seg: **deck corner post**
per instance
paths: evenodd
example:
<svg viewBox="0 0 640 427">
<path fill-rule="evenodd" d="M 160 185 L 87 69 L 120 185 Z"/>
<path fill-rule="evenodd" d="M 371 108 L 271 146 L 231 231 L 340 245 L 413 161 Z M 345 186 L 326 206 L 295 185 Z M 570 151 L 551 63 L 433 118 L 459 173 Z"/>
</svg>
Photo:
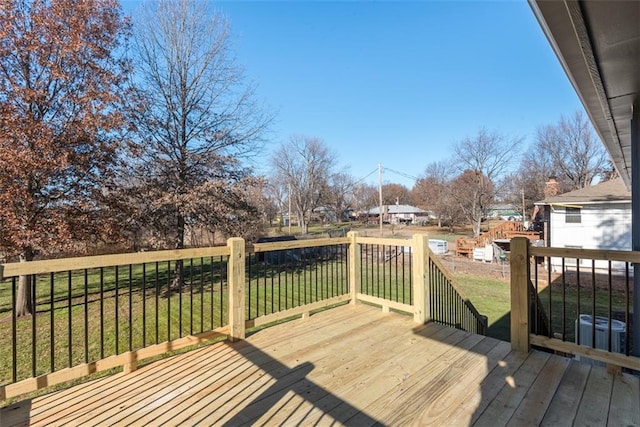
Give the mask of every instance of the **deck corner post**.
<svg viewBox="0 0 640 427">
<path fill-rule="evenodd" d="M 349 274 L 349 278 L 350 304 L 354 305 L 357 304 L 358 293 L 360 292 L 360 269 L 361 263 L 360 261 L 361 253 L 359 249 L 357 240 L 360 233 L 351 231 L 347 233 L 347 236 L 350 240 L 348 254 L 349 258 L 348 262 Z"/>
<path fill-rule="evenodd" d="M 528 283 L 530 275 L 529 239 L 522 237 L 516 237 L 510 240 L 510 265 L 511 271 L 510 282 L 511 304 L 511 319 L 510 323 L 511 331 L 511 346 L 514 351 L 525 352 L 530 352 L 530 338 L 529 318 L 530 296 Z"/>
<path fill-rule="evenodd" d="M 415 234 L 412 239 L 413 273 L 413 290 L 414 300 L 413 304 L 414 308 L 414 322 L 423 324 L 431 320 L 430 305 L 430 289 L 428 269 L 428 259 L 429 253 L 428 240 L 428 236 L 420 234 Z"/>
<path fill-rule="evenodd" d="M 230 238 L 227 242 L 230 252 L 228 263 L 228 296 L 229 330 L 229 339 L 232 341 L 240 340 L 245 338 L 245 260 L 246 252 L 244 239 L 240 238 Z"/>
</svg>

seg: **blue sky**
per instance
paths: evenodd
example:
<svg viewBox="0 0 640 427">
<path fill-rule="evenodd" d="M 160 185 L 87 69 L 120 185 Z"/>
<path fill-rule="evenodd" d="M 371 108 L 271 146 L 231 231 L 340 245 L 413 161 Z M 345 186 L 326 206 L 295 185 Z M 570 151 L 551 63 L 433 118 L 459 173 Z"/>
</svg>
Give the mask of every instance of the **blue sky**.
<svg viewBox="0 0 640 427">
<path fill-rule="evenodd" d="M 483 126 L 509 136 L 522 137 L 530 145 L 538 126 L 556 122 L 562 114 L 570 114 L 582 106 L 526 2 L 435 2 L 324 2 L 251 2 L 215 2 L 215 7 L 226 15 L 231 22 L 234 50 L 249 79 L 257 83 L 257 96 L 278 112 L 270 135 L 271 143 L 258 167 L 263 172 L 268 170 L 270 153 L 294 133 L 321 138 L 337 154 L 340 164 L 356 178 L 364 177 L 381 163 L 385 167 L 410 176 L 420 176 L 428 163 L 451 158 L 453 144 L 464 137 L 472 136 Z M 414 180 L 386 171 L 382 180 L 412 186 Z M 373 183 L 378 179 L 375 174 L 366 181 Z"/>
</svg>

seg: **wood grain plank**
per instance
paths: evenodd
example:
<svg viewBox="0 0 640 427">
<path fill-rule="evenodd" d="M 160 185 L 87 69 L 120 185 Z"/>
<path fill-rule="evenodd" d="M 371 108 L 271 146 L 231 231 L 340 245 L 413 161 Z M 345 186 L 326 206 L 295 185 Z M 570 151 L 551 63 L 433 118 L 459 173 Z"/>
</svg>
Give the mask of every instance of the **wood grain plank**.
<svg viewBox="0 0 640 427">
<path fill-rule="evenodd" d="M 378 395 L 401 383 L 405 372 L 400 373 L 394 377 L 389 371 L 402 366 L 406 360 L 421 361 L 424 367 L 438 358 L 443 353 L 464 339 L 468 335 L 450 328 L 428 324 L 419 334 L 428 339 L 423 341 L 420 337 L 408 337 L 404 344 L 398 345 L 394 342 L 395 348 L 388 349 L 384 348 L 380 349 L 376 345 L 353 352 L 358 355 L 362 354 L 356 364 L 350 364 L 342 366 L 334 371 L 331 379 L 318 382 L 322 387 L 330 392 L 314 402 L 314 408 L 302 418 L 287 418 L 294 424 L 313 424 L 317 421 L 328 417 L 332 419 L 347 419 L 364 410 L 357 408 L 369 403 L 372 399 L 364 393 L 363 389 Z M 374 388 L 371 382 L 381 379 L 386 373 L 392 375 L 393 381 L 384 383 L 383 387 Z M 280 414 L 273 419 L 278 422 L 286 416 Z M 344 400 L 346 404 L 342 404 L 340 400 Z M 415 356 L 420 353 L 420 357 Z"/>
<path fill-rule="evenodd" d="M 492 401 L 504 387 L 508 387 L 513 380 L 513 376 L 527 358 L 528 354 L 519 352 L 511 351 L 505 358 L 496 362 L 489 373 L 480 384 L 472 389 L 470 396 L 465 399 L 461 399 L 457 410 L 451 415 L 447 421 L 448 425 L 472 425 L 485 410 Z"/>
<path fill-rule="evenodd" d="M 146 385 L 178 375 L 185 370 L 198 363 L 198 356 L 207 350 L 203 348 L 191 352 L 179 355 L 156 364 L 143 367 L 134 374 L 127 375 L 121 374 L 93 381 L 89 384 L 56 393 L 36 399 L 31 402 L 31 423 L 52 423 L 56 419 L 62 419 L 67 416 L 74 416 L 89 410 L 94 406 L 101 406 L 106 398 L 114 398 L 132 388 L 136 389 L 133 393 L 140 391 L 140 384 Z M 219 357 L 223 357 L 227 354 L 224 343 L 220 343 L 213 346 L 214 350 L 219 353 Z M 157 366 L 167 366 L 169 360 L 173 361 L 170 370 L 157 369 Z"/>
<path fill-rule="evenodd" d="M 640 378 L 636 376 L 625 373 L 614 377 L 614 381 L 609 414 L 607 425 L 612 427 L 615 426 L 640 426 Z"/>
<path fill-rule="evenodd" d="M 554 355 L 548 361 L 528 391 L 526 397 L 518 407 L 507 425 L 512 427 L 516 427 L 526 425 L 540 425 L 565 372 L 570 363 L 570 359 Z"/>
<path fill-rule="evenodd" d="M 591 368 L 589 364 L 582 363 L 572 360 L 565 373 L 550 405 L 540 425 L 549 427 L 560 426 L 572 426 L 588 379 Z"/>
<path fill-rule="evenodd" d="M 466 351 L 466 347 L 459 345 L 449 351 L 408 379 L 401 392 L 397 394 L 386 394 L 382 401 L 378 400 L 369 405 L 372 414 L 381 418 L 386 425 L 403 425 L 409 423 L 418 416 L 423 415 L 422 421 L 428 426 L 432 421 L 438 424 L 434 419 L 449 406 L 445 398 L 442 402 L 445 407 L 439 407 L 438 402 L 449 389 L 455 389 L 463 383 L 462 390 L 473 382 L 475 375 L 468 375 L 474 371 L 479 372 L 484 376 L 483 370 L 486 369 L 486 354 L 495 348 L 499 341 L 491 338 L 485 337 Z M 398 406 L 399 401 L 404 401 L 403 406 Z M 394 406 L 401 409 L 393 410 Z M 357 417 L 354 419 L 357 425 Z M 388 399 L 389 395 L 393 398 Z"/>
<path fill-rule="evenodd" d="M 550 356 L 548 353 L 538 352 L 531 352 L 526 360 L 515 373 L 512 378 L 508 381 L 508 386 L 503 387 L 496 397 L 491 402 L 478 418 L 474 424 L 476 426 L 482 426 L 493 427 L 501 425 L 506 425 L 524 398 L 528 390 L 546 363 Z"/>
<path fill-rule="evenodd" d="M 430 358 L 416 357 L 416 352 L 411 352 L 402 357 L 393 357 L 387 363 L 365 374 L 352 391 L 353 395 L 357 397 L 358 401 L 365 405 L 360 411 L 354 412 L 352 408 L 345 405 L 341 405 L 331 411 L 332 416 L 342 419 L 348 419 L 348 424 L 356 425 L 371 417 L 380 418 L 383 424 L 394 425 L 397 418 L 401 418 L 397 412 L 405 413 L 406 407 L 411 404 L 410 400 L 399 396 L 413 396 L 416 390 L 420 385 L 420 378 L 427 379 L 439 375 L 442 371 L 442 367 L 454 363 L 458 358 L 462 357 L 477 344 L 482 341 L 483 337 L 470 334 L 464 334 L 464 338 L 453 346 L 447 345 L 438 346 L 440 350 L 439 354 L 430 355 Z M 384 417 L 382 412 L 376 410 L 371 403 L 380 399 L 386 395 L 390 395 L 397 402 L 402 402 L 401 406 L 393 405 L 393 411 Z"/>
<path fill-rule="evenodd" d="M 416 418 L 410 423 L 415 426 L 426 426 L 430 425 L 439 426 L 446 424 L 468 425 L 475 411 L 475 408 L 469 408 L 464 412 L 460 406 L 462 402 L 472 400 L 476 394 L 482 394 L 481 383 L 497 363 L 510 353 L 511 349 L 510 343 L 498 341 L 494 348 L 487 352 L 485 357 L 481 357 L 474 363 L 470 363 L 464 371 L 461 366 L 457 371 L 450 372 L 451 375 L 457 375 L 458 381 L 435 392 L 431 388 L 425 396 L 434 397 L 430 399 L 422 399 L 424 408 Z M 454 416 L 458 417 L 456 423 L 451 422 Z M 417 401 L 420 397 L 414 396 Z"/>
<path fill-rule="evenodd" d="M 509 344 L 435 324 L 416 325 L 410 316 L 382 313 L 379 309 L 365 305 L 347 305 L 255 332 L 244 341 L 233 343 L 220 342 L 144 366 L 129 375 L 119 374 L 18 404 L 15 412 L 1 408 L 2 425 L 93 425 L 97 424 L 138 425 L 218 425 L 224 423 L 248 425 L 407 425 L 483 425 L 528 424 L 567 425 L 575 414 L 575 425 L 638 425 L 640 396 L 638 378 L 625 374 L 614 379 L 604 370 L 536 351 L 526 354 L 510 351 Z M 562 363 L 568 364 L 563 376 Z"/>
<path fill-rule="evenodd" d="M 574 425 L 606 426 L 609 414 L 609 410 L 613 385 L 613 376 L 607 373 L 606 368 L 593 366 L 591 370 L 589 376 L 583 396 L 579 406 Z"/>
<path fill-rule="evenodd" d="M 393 338 L 394 334 L 393 328 L 389 328 L 382 325 L 379 330 L 363 324 L 360 330 L 349 329 L 347 333 L 355 335 L 358 339 L 348 340 L 336 340 L 331 337 L 324 341 L 299 345 L 296 350 L 286 354 L 279 350 L 277 360 L 269 360 L 272 355 L 265 355 L 266 361 L 253 358 L 252 363 L 259 365 L 265 377 L 277 381 L 278 385 L 271 381 L 263 383 L 262 379 L 246 385 L 239 390 L 233 401 L 212 403 L 207 396 L 211 396 L 210 389 L 184 399 L 186 409 L 170 418 L 172 423 L 182 423 L 188 420 L 197 420 L 201 417 L 207 418 L 206 424 L 224 422 L 242 412 L 242 420 L 250 420 L 251 407 L 257 407 L 258 415 L 265 412 L 264 408 L 274 404 L 272 396 L 281 395 L 288 387 L 299 391 L 309 385 L 307 380 L 314 371 L 330 371 L 349 361 L 349 350 L 360 341 L 365 342 L 377 338 L 384 340 Z M 167 422 L 167 418 L 154 419 L 154 422 Z M 392 321 L 381 318 L 382 323 L 389 323 Z M 237 399 L 245 403 L 239 405 Z"/>
<path fill-rule="evenodd" d="M 98 387 L 96 394 L 90 399 L 78 401 L 75 405 L 67 407 L 65 411 L 59 411 L 54 414 L 56 418 L 65 422 L 71 422 L 80 425 L 91 422 L 96 423 L 108 421 L 111 417 L 131 411 L 141 401 L 151 395 L 156 396 L 158 400 L 167 395 L 173 390 L 178 389 L 184 384 L 185 380 L 192 372 L 204 369 L 224 370 L 225 368 L 238 366 L 238 361 L 242 359 L 233 352 L 229 352 L 228 357 L 220 363 L 214 364 L 214 360 L 208 358 L 206 352 L 199 352 L 198 357 L 194 356 L 188 359 L 186 363 L 177 365 L 172 369 L 165 369 L 160 372 L 151 371 L 151 376 L 145 376 L 137 374 L 138 370 L 127 376 L 126 380 L 116 388 L 105 386 Z M 110 405 L 104 405 L 104 400 L 110 400 Z M 42 420 L 47 424 L 53 419 Z"/>
<path fill-rule="evenodd" d="M 304 334 L 294 339 L 281 341 L 282 345 L 268 354 L 250 343 L 250 339 L 244 342 L 243 345 L 252 348 L 252 352 L 240 354 L 246 359 L 241 362 L 243 367 L 240 373 L 235 372 L 233 378 L 228 378 L 228 373 L 223 373 L 225 381 L 219 381 L 214 377 L 209 381 L 201 381 L 191 378 L 183 387 L 188 391 L 184 391 L 174 398 L 175 404 L 182 412 L 186 400 L 197 393 L 197 400 L 218 391 L 219 395 L 215 403 L 219 405 L 227 396 L 236 394 L 236 398 L 245 393 L 253 387 L 259 388 L 268 383 L 268 376 L 264 373 L 277 364 L 273 359 L 275 352 L 278 358 L 285 358 L 300 351 L 316 346 L 320 348 L 326 348 L 326 342 L 332 340 L 332 336 L 318 340 L 314 334 Z M 142 423 L 152 422 L 154 423 L 169 422 L 176 414 L 166 411 L 160 414 L 150 414 L 154 408 L 154 399 L 157 395 L 151 394 L 139 399 L 127 414 L 120 413 L 119 423 L 125 424 L 135 420 Z M 355 333 L 359 330 L 371 333 L 375 332 L 370 326 L 371 318 L 361 317 L 360 321 L 346 322 L 341 323 L 333 329 L 335 334 L 348 336 Z M 273 328 L 277 329 L 295 329 L 295 325 L 282 324 Z M 308 325 L 303 322 L 296 322 L 299 327 L 304 330 Z M 281 376 L 286 369 L 282 368 L 276 372 Z M 238 393 L 232 390 L 237 387 Z M 255 376 L 261 377 L 254 381 Z M 346 340 L 338 340 L 344 343 Z"/>
<path fill-rule="evenodd" d="M 391 325 L 400 318 L 404 324 L 408 321 L 396 315 L 387 316 L 386 323 L 379 326 L 378 335 L 345 346 L 337 340 L 333 341 L 329 348 L 318 348 L 313 354 L 303 353 L 297 361 L 312 361 L 313 369 L 304 377 L 298 377 L 297 383 L 290 383 L 279 378 L 279 384 L 268 391 L 254 397 L 250 404 L 241 411 L 243 420 L 251 422 L 261 416 L 272 407 L 278 405 L 279 400 L 286 391 L 286 387 L 290 387 L 299 395 L 304 396 L 305 400 L 309 401 L 318 399 L 330 394 L 335 398 L 337 391 L 326 384 L 336 379 L 339 383 L 349 382 L 349 377 L 356 378 L 357 373 L 362 370 L 368 370 L 375 363 L 370 352 L 358 351 L 363 345 L 378 341 L 383 360 L 396 348 L 401 348 L 402 334 L 398 334 L 398 330 Z M 206 419 L 206 424 L 229 421 L 229 417 L 222 419 Z M 336 372 L 345 372 L 348 374 L 340 377 Z M 405 327 L 405 334 L 411 334 L 409 329 Z M 279 375 L 270 371 L 270 375 Z"/>
</svg>

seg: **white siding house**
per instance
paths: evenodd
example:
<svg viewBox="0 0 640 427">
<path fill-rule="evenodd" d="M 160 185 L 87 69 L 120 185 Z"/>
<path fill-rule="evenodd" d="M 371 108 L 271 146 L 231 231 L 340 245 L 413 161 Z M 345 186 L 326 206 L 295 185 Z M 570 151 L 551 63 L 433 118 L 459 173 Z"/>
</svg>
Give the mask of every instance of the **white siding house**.
<svg viewBox="0 0 640 427">
<path fill-rule="evenodd" d="M 537 207 L 542 214 L 544 222 L 544 240 L 546 246 L 590 249 L 631 250 L 631 195 L 621 179 L 614 179 L 583 189 L 573 191 L 552 197 L 536 203 Z M 561 264 L 559 259 L 553 259 L 552 263 L 553 267 L 557 267 Z M 624 268 L 624 264 L 613 267 Z M 567 262 L 575 264 L 575 259 Z M 596 267 L 607 267 L 604 264 Z"/>
<path fill-rule="evenodd" d="M 382 208 L 383 221 L 393 224 L 406 223 L 410 223 L 414 224 L 419 222 L 422 219 L 427 219 L 429 215 L 429 212 L 413 206 L 407 205 L 397 204 L 395 205 L 384 205 Z M 369 210 L 367 213 L 370 217 L 372 216 L 379 217 L 380 213 L 380 207 L 376 207 Z"/>
</svg>

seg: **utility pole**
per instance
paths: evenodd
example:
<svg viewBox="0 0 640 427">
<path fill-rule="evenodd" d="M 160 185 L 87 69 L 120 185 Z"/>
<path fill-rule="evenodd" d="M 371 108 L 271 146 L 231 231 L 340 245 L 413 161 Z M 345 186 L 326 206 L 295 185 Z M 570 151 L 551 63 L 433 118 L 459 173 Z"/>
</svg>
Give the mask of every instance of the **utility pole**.
<svg viewBox="0 0 640 427">
<path fill-rule="evenodd" d="M 380 162 L 378 166 L 379 190 L 379 221 L 380 235 L 382 238 L 383 232 L 383 208 L 382 187 L 382 165 Z"/>
</svg>

